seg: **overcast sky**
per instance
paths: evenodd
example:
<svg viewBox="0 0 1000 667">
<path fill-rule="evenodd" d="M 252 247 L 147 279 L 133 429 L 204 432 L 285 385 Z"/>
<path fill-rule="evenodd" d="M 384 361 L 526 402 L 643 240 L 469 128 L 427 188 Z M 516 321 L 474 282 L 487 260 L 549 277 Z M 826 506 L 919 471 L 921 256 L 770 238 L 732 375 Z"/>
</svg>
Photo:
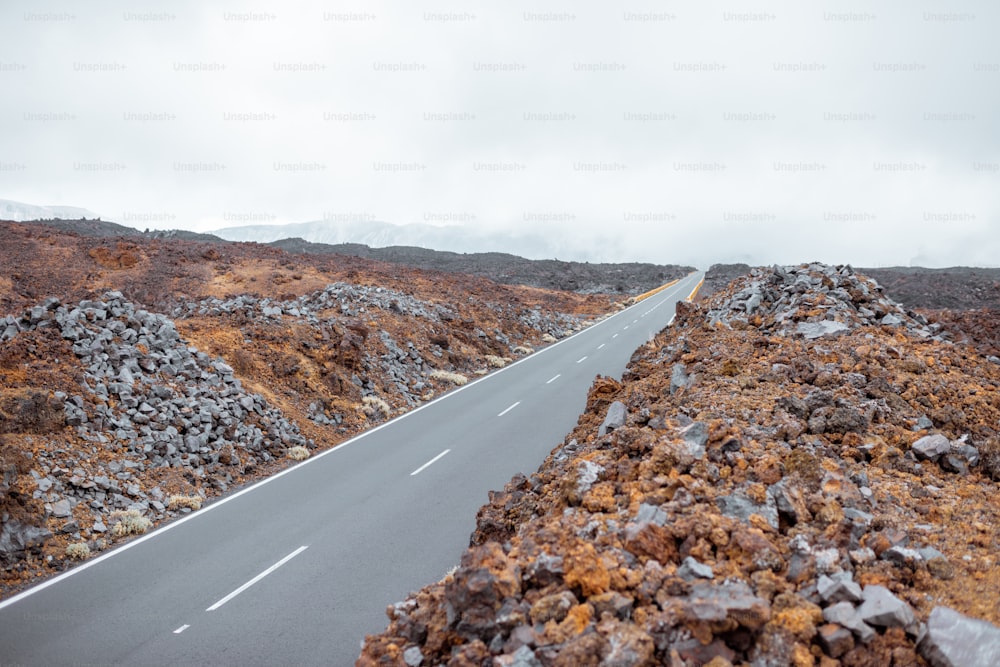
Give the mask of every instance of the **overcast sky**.
<svg viewBox="0 0 1000 667">
<path fill-rule="evenodd" d="M 570 235 L 592 251 L 588 258 L 707 264 L 717 261 L 796 262 L 814 259 L 863 265 L 1000 265 L 1000 4 L 995 0 L 764 0 L 760 2 L 563 0 L 507 1 L 145 2 L 4 0 L 0 5 L 0 197 L 36 204 L 81 206 L 133 227 L 207 230 L 243 224 L 355 219 L 451 224 Z"/>
</svg>

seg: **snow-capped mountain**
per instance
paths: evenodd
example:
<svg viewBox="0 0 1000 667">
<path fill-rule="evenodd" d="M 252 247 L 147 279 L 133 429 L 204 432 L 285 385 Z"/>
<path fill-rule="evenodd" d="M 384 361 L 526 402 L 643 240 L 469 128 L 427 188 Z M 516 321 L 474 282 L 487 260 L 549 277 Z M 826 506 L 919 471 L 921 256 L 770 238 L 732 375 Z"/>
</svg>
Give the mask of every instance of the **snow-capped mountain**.
<svg viewBox="0 0 1000 667">
<path fill-rule="evenodd" d="M 68 206 L 39 206 L 0 198 L 0 220 L 7 220 L 20 222 L 25 221 L 44 219 L 54 219 L 77 220 L 84 218 L 92 219 L 99 218 L 98 214 L 83 208 Z"/>
</svg>

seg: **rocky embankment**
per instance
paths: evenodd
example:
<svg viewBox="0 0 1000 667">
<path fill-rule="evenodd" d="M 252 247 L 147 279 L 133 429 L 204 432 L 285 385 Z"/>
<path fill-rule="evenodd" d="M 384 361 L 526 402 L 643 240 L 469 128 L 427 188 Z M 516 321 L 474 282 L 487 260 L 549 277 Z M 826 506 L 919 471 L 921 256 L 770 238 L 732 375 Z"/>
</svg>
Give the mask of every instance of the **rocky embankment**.
<svg viewBox="0 0 1000 667">
<path fill-rule="evenodd" d="M 803 266 L 754 270 L 702 304 L 680 308 L 675 324 L 636 353 L 623 380 L 597 379 L 578 426 L 534 474 L 516 477 L 481 509 L 471 543 L 454 572 L 387 610 L 390 622 L 385 633 L 368 638 L 357 665 L 540 667 L 579 665 L 663 665 L 982 666 L 1000 662 L 997 483 L 1000 478 L 1000 366 L 965 345 L 950 342 L 944 332 L 885 297 L 876 284 L 845 267 Z"/>
<path fill-rule="evenodd" d="M 54 297 L 0 321 L 0 569 L 5 591 L 103 550 L 158 523 L 195 510 L 211 498 L 334 444 L 507 362 L 584 325 L 585 317 L 555 312 L 511 299 L 494 299 L 467 293 L 464 302 L 447 305 L 398 290 L 340 282 L 290 299 L 245 294 L 185 301 L 168 316 L 149 311 L 115 291 L 66 304 Z"/>
</svg>

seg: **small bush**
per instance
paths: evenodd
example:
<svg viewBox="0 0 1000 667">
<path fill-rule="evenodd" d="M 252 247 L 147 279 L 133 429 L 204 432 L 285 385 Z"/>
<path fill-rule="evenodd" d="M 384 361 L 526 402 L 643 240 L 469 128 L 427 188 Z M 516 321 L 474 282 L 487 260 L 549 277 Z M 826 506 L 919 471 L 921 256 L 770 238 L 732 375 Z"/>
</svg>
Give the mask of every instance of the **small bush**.
<svg viewBox="0 0 1000 667">
<path fill-rule="evenodd" d="M 441 380 L 449 382 L 457 386 L 461 386 L 467 384 L 468 380 L 466 376 L 456 373 L 444 370 L 434 370 L 428 375 L 432 379 Z"/>
<path fill-rule="evenodd" d="M 479 376 L 484 376 L 488 373 L 488 369 L 477 369 L 473 371 L 473 374 Z"/>
<path fill-rule="evenodd" d="M 541 340 L 545 343 L 553 343 L 557 342 L 557 338 L 549 333 L 542 334 Z"/>
<path fill-rule="evenodd" d="M 529 355 L 535 352 L 531 347 L 525 346 L 518 346 L 513 349 L 514 354 Z"/>
<path fill-rule="evenodd" d="M 505 367 L 510 360 L 506 358 L 493 355 L 486 355 L 485 358 L 486 361 L 489 366 L 495 368 L 501 368 Z"/>
<path fill-rule="evenodd" d="M 70 544 L 66 548 L 65 553 L 68 558 L 75 560 L 84 560 L 90 556 L 90 550 L 88 545 L 84 542 Z"/>
<path fill-rule="evenodd" d="M 391 409 L 387 402 L 376 396 L 365 396 L 362 400 L 362 410 L 367 416 L 372 417 L 380 413 L 384 416 L 388 416 L 391 412 Z"/>
<path fill-rule="evenodd" d="M 113 527 L 111 532 L 114 537 L 123 537 L 132 534 L 139 535 L 144 533 L 152 526 L 152 522 L 141 514 L 138 510 L 131 509 L 126 511 L 118 510 L 112 513 L 109 518 L 111 521 L 116 522 Z"/>
<path fill-rule="evenodd" d="M 173 495 L 168 498 L 167 509 L 177 509 L 188 508 L 195 511 L 201 508 L 202 504 L 202 499 L 198 496 Z"/>
<path fill-rule="evenodd" d="M 310 456 L 309 450 L 303 446 L 293 446 L 287 450 L 287 456 L 292 459 L 298 461 L 304 460 Z"/>
</svg>

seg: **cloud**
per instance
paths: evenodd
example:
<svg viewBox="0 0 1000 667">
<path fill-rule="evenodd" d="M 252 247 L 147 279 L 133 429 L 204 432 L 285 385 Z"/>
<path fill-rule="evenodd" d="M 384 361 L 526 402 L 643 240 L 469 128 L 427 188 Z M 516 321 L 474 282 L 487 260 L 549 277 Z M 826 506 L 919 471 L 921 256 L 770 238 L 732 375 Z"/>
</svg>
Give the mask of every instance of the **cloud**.
<svg viewBox="0 0 1000 667">
<path fill-rule="evenodd" d="M 5 3 L 0 13 L 8 32 L 0 49 L 3 197 L 35 203 L 81 205 L 129 225 L 209 230 L 245 220 L 287 222 L 353 215 L 400 223 L 457 220 L 496 231 L 549 233 L 582 258 L 707 263 L 715 261 L 794 262 L 811 259 L 869 264 L 995 264 L 1000 253 L 1000 119 L 1000 55 L 992 39 L 1000 8 L 987 0 L 970 0 L 954 8 L 928 1 L 855 2 L 773 0 L 754 7 L 717 2 L 442 2 L 274 3 L 127 2 L 49 3 L 41 10 L 24 0 Z"/>
</svg>

